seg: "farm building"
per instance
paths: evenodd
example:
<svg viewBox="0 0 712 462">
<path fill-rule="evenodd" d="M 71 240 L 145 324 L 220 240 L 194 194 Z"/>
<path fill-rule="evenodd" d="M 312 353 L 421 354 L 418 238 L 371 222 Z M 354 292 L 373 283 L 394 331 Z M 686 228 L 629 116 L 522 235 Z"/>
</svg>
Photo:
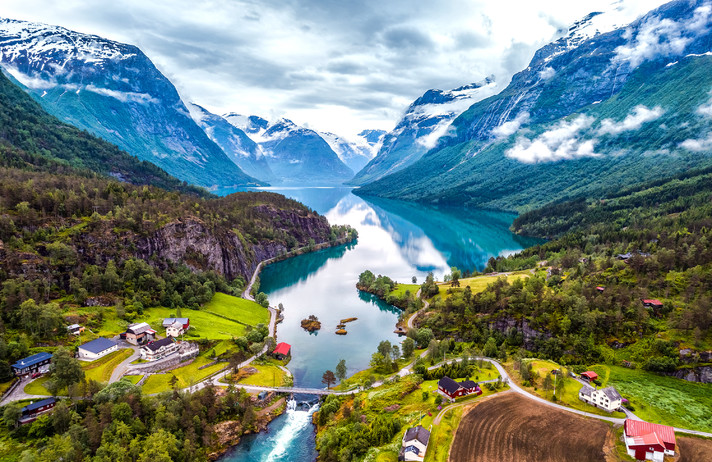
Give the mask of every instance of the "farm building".
<svg viewBox="0 0 712 462">
<path fill-rule="evenodd" d="M 52 356 L 52 353 L 41 352 L 22 359 L 12 365 L 12 369 L 16 376 L 25 376 L 29 374 L 37 372 L 44 373 L 48 371 Z"/>
<path fill-rule="evenodd" d="M 649 308 L 659 308 L 663 307 L 663 302 L 657 299 L 641 299 L 643 306 Z"/>
<path fill-rule="evenodd" d="M 101 337 L 79 346 L 77 352 L 80 359 L 94 360 L 118 350 L 118 344 L 115 342 L 106 338 Z"/>
<path fill-rule="evenodd" d="M 178 322 L 181 324 L 183 329 L 187 331 L 188 330 L 190 326 L 190 322 L 189 318 L 181 317 L 183 318 L 166 318 L 164 319 L 162 324 L 164 328 L 167 328 Z"/>
<path fill-rule="evenodd" d="M 151 341 L 155 340 L 156 331 L 151 328 L 149 324 L 144 322 L 135 324 L 129 326 L 125 333 L 125 337 L 126 341 L 135 345 L 143 345 Z"/>
<path fill-rule="evenodd" d="M 56 400 L 54 397 L 35 402 L 32 402 L 26 406 L 22 408 L 21 412 L 21 416 L 19 420 L 19 424 L 24 424 L 29 423 L 37 419 L 39 415 L 48 411 L 54 408 L 56 404 Z"/>
<path fill-rule="evenodd" d="M 470 394 L 475 394 L 480 395 L 482 392 L 477 383 L 468 379 L 459 383 L 446 376 L 439 380 L 438 385 L 438 393 L 452 401 L 459 397 L 466 396 Z"/>
<path fill-rule="evenodd" d="M 69 334 L 76 335 L 80 335 L 85 329 L 86 328 L 78 324 L 73 324 L 69 326 L 67 326 L 67 330 Z"/>
<path fill-rule="evenodd" d="M 581 378 L 590 382 L 598 379 L 598 374 L 592 371 L 587 371 L 580 374 Z"/>
<path fill-rule="evenodd" d="M 656 462 L 663 462 L 666 456 L 674 456 L 676 445 L 674 430 L 672 427 L 635 420 L 630 419 L 626 419 L 624 423 L 624 438 L 628 454 L 638 460 L 650 460 Z"/>
<path fill-rule="evenodd" d="M 175 342 L 172 337 L 166 337 L 166 338 L 155 341 L 143 346 L 140 350 L 141 359 L 149 361 L 154 361 L 165 357 L 175 352 L 179 349 L 179 344 Z"/>
<path fill-rule="evenodd" d="M 584 385 L 579 392 L 579 399 L 586 403 L 609 412 L 612 412 L 620 408 L 622 403 L 622 398 L 615 388 L 611 387 L 607 387 L 602 389 L 595 389 L 587 385 Z"/>
<path fill-rule="evenodd" d="M 184 334 L 185 330 L 183 326 L 185 326 L 179 321 L 177 321 L 167 327 L 166 328 L 166 336 L 169 337 L 178 337 Z"/>
<path fill-rule="evenodd" d="M 402 446 L 399 455 L 399 461 L 423 461 L 425 456 L 430 436 L 430 432 L 421 426 L 419 426 L 408 428 L 405 433 L 402 440 Z"/>
<path fill-rule="evenodd" d="M 288 343 L 282 342 L 278 344 L 273 352 L 273 355 L 278 359 L 284 359 L 290 356 L 291 352 L 291 347 Z"/>
</svg>

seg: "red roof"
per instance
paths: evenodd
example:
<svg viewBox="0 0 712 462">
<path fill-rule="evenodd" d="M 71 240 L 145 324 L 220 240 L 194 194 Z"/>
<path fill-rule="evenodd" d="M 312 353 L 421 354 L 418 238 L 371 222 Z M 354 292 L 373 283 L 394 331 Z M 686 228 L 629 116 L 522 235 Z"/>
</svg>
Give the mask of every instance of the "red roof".
<svg viewBox="0 0 712 462">
<path fill-rule="evenodd" d="M 656 299 L 643 299 L 642 301 L 644 305 L 663 306 L 663 304 L 660 300 Z"/>
<path fill-rule="evenodd" d="M 582 375 L 580 376 L 588 378 L 590 380 L 594 380 L 598 378 L 598 374 L 592 371 L 587 371 L 581 374 Z"/>
<path fill-rule="evenodd" d="M 605 290 L 605 287 L 601 286 L 597 286 L 596 288 L 598 291 L 602 291 Z"/>
<path fill-rule="evenodd" d="M 626 419 L 624 425 L 626 436 L 633 438 L 637 445 L 639 440 L 641 444 L 653 444 L 662 442 L 667 449 L 674 450 L 676 443 L 675 435 L 673 427 L 630 419 Z"/>
<path fill-rule="evenodd" d="M 285 356 L 289 354 L 291 347 L 288 343 L 280 342 L 276 347 L 273 353 L 274 354 L 280 354 Z"/>
</svg>

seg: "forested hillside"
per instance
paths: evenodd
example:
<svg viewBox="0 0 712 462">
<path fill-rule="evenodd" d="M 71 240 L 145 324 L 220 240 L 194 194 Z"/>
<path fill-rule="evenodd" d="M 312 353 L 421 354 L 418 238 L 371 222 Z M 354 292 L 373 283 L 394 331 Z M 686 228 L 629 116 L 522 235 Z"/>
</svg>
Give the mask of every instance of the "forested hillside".
<svg viewBox="0 0 712 462">
<path fill-rule="evenodd" d="M 452 287 L 445 298 L 437 297 L 423 325 L 432 328 L 439 337 L 452 336 L 479 344 L 489 356 L 494 352 L 525 348 L 544 357 L 570 364 L 602 362 L 613 364 L 626 360 L 652 371 L 695 377 L 695 367 L 707 365 L 712 360 L 707 352 L 712 346 L 712 172 L 705 170 L 666 180 L 636 186 L 598 198 L 554 204 L 520 216 L 513 225 L 517 231 L 542 236 L 561 236 L 556 239 L 511 257 L 491 259 L 487 271 L 505 272 L 532 268 L 530 277 L 510 280 L 503 277 L 479 294 L 467 288 Z M 643 300 L 660 300 L 660 306 L 645 306 Z M 679 350 L 690 349 L 683 356 Z"/>
<path fill-rule="evenodd" d="M 147 184 L 172 190 L 178 190 L 203 196 L 207 194 L 203 189 L 192 186 L 172 177 L 156 166 L 146 161 L 141 161 L 103 140 L 60 121 L 43 110 L 41 106 L 0 72 L 0 166 L 18 168 L 30 171 L 41 171 L 57 173 L 71 173 L 91 177 L 97 174 L 112 176 L 120 180 L 134 184 Z"/>
</svg>

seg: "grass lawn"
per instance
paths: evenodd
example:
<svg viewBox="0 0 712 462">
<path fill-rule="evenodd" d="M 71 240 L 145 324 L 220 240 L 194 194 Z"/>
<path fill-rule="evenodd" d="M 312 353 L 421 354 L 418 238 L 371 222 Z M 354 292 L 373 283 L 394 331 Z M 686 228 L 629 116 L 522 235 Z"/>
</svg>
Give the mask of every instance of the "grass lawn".
<svg viewBox="0 0 712 462">
<path fill-rule="evenodd" d="M 204 356 L 199 356 L 191 364 L 172 370 L 167 373 L 151 375 L 144 383 L 142 387 L 143 393 L 148 394 L 160 393 L 172 389 L 170 382 L 174 374 L 178 379 L 177 386 L 180 388 L 185 388 L 191 386 L 191 379 L 193 384 L 197 383 L 213 373 L 221 370 L 226 367 L 227 363 L 218 363 L 209 367 L 200 370 L 198 369 L 212 361 Z"/>
<path fill-rule="evenodd" d="M 85 373 L 85 377 L 87 381 L 92 379 L 102 383 L 108 383 L 111 377 L 113 370 L 123 361 L 130 357 L 133 352 L 129 347 L 112 353 L 89 363 L 82 363 L 82 368 Z"/>
<path fill-rule="evenodd" d="M 447 462 L 449 452 L 454 436 L 456 430 L 462 417 L 465 406 L 460 406 L 445 414 L 438 426 L 433 427 L 426 455 L 425 462 Z"/>
<path fill-rule="evenodd" d="M 270 315 L 268 310 L 255 302 L 236 297 L 221 293 L 216 293 L 211 301 L 203 307 L 203 311 L 211 312 L 240 322 L 246 324 L 254 326 L 261 323 L 267 325 L 270 319 Z"/>
<path fill-rule="evenodd" d="M 143 378 L 143 375 L 128 375 L 126 376 L 125 376 L 121 379 L 126 379 L 128 380 L 135 385 L 136 384 Z"/>
<path fill-rule="evenodd" d="M 258 371 L 258 372 L 238 381 L 238 383 L 245 385 L 249 385 L 270 387 L 281 386 L 284 382 L 286 374 L 283 370 L 276 366 L 272 365 L 255 365 L 249 367 L 255 367 Z"/>
<path fill-rule="evenodd" d="M 240 337 L 244 335 L 246 330 L 245 325 L 215 315 L 204 310 L 197 310 L 183 309 L 181 315 L 190 319 L 190 328 L 185 337 L 186 341 L 192 338 L 206 338 L 212 340 L 219 340 L 230 339 L 234 337 Z M 147 322 L 156 330 L 160 333 L 164 332 L 162 326 L 163 319 L 175 314 L 175 310 L 168 308 L 158 307 L 145 310 L 148 316 L 144 316 L 141 320 Z"/>
<path fill-rule="evenodd" d="M 399 297 L 399 298 L 406 294 L 404 292 L 409 291 L 414 296 L 420 288 L 420 284 L 405 284 L 399 283 L 395 289 L 388 294 L 393 295 Z"/>
<path fill-rule="evenodd" d="M 624 418 L 625 414 L 621 412 L 617 412 L 609 413 L 583 402 L 578 398 L 578 394 L 583 385 L 579 382 L 569 377 L 565 377 L 563 392 L 557 395 L 558 402 L 563 405 L 582 411 L 604 416 L 608 416 Z M 532 371 L 538 374 L 539 378 L 536 379 L 536 387 L 524 387 L 521 380 L 519 373 L 514 371 L 510 362 L 505 366 L 510 374 L 518 384 L 528 392 L 550 400 L 553 400 L 553 390 L 547 392 L 541 388 L 546 374 L 550 374 L 553 369 L 558 369 L 560 365 L 551 361 L 543 360 L 532 360 Z M 559 378 L 556 379 L 553 375 L 551 380 L 563 380 Z"/>
<path fill-rule="evenodd" d="M 628 399 L 634 408 L 634 414 L 647 421 L 689 429 L 712 432 L 712 384 L 706 384 L 691 382 L 667 376 L 663 376 L 637 369 L 630 369 L 619 366 L 596 365 L 590 368 L 598 373 L 602 380 L 603 385 L 612 385 L 620 392 L 623 397 Z"/>
<path fill-rule="evenodd" d="M 500 276 L 479 276 L 471 278 L 463 278 L 459 279 L 460 287 L 454 289 L 455 291 L 462 290 L 467 286 L 469 286 L 472 292 L 475 293 L 483 292 L 489 284 L 493 283 L 500 277 L 505 277 L 511 283 L 514 279 L 527 278 L 531 276 L 531 272 L 527 270 L 510 272 L 508 276 L 498 275 Z M 447 292 L 451 287 L 451 283 L 438 283 L 439 291 L 439 295 L 443 297 L 447 297 Z"/>
<path fill-rule="evenodd" d="M 82 362 L 81 365 L 85 373 L 86 380 L 95 380 L 99 382 L 106 383 L 110 380 L 112 372 L 118 365 L 132 354 L 132 350 L 127 348 L 115 352 L 91 362 Z M 50 396 L 52 394 L 45 388 L 44 384 L 48 381 L 50 377 L 46 375 L 31 382 L 25 386 L 24 391 L 29 394 Z M 59 394 L 66 394 L 66 390 L 62 390 Z"/>
</svg>

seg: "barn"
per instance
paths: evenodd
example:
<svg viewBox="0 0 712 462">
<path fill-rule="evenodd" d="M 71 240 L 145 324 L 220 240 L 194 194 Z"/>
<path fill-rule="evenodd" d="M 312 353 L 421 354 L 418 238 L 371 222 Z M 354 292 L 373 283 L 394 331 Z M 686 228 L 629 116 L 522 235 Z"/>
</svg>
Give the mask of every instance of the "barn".
<svg viewBox="0 0 712 462">
<path fill-rule="evenodd" d="M 291 352 L 291 345 L 284 342 L 278 344 L 273 352 L 273 354 L 276 358 L 281 360 L 286 358 L 290 356 Z"/>
<path fill-rule="evenodd" d="M 672 427 L 668 426 L 630 419 L 626 419 L 624 423 L 624 438 L 628 454 L 638 460 L 650 460 L 656 462 L 663 462 L 666 456 L 674 456 L 676 445 L 674 430 Z"/>
<path fill-rule="evenodd" d="M 598 374 L 595 372 L 591 371 L 587 371 L 580 374 L 581 378 L 590 381 L 588 382 L 593 381 L 598 379 Z"/>
</svg>

